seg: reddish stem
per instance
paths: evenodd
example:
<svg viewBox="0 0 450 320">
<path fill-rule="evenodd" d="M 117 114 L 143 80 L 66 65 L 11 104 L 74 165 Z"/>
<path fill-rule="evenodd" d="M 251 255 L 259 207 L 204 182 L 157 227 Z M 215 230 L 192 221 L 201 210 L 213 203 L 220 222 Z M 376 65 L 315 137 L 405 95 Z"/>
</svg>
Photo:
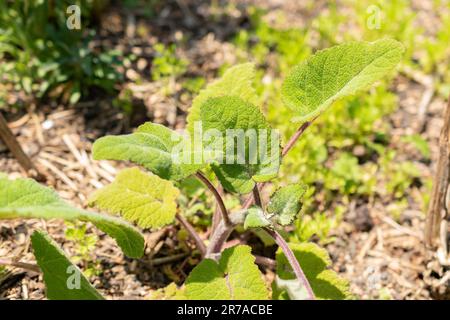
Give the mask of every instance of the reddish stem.
<svg viewBox="0 0 450 320">
<path fill-rule="evenodd" d="M 203 241 L 193 227 L 181 214 L 177 213 L 176 216 L 177 219 L 180 223 L 188 232 L 195 242 L 197 247 L 201 253 L 202 256 L 205 256 L 206 252 L 206 247 Z"/>
<path fill-rule="evenodd" d="M 227 210 L 223 201 L 222 197 L 218 191 L 214 186 L 209 180 L 202 172 L 198 171 L 195 176 L 204 183 L 207 187 L 213 194 L 216 200 L 220 210 L 223 220 L 227 226 L 230 226 L 231 224 L 230 220 L 228 216 Z"/>
<path fill-rule="evenodd" d="M 298 140 L 300 137 L 305 131 L 313 122 L 317 117 L 316 115 L 316 117 L 309 121 L 303 123 L 291 137 L 287 143 L 284 147 L 282 151 L 282 157 L 284 157 L 292 148 Z M 248 209 L 253 203 L 255 198 L 254 193 L 248 197 L 245 201 L 243 205 L 243 209 Z M 261 190 L 266 184 L 266 182 L 262 182 L 262 183 L 255 184 L 258 186 L 258 190 Z"/>
<path fill-rule="evenodd" d="M 282 236 L 276 231 L 268 228 L 263 229 L 272 236 L 278 245 L 282 250 L 291 266 L 297 278 L 301 284 L 306 290 L 308 294 L 308 300 L 314 300 L 315 296 L 311 287 L 303 271 L 294 254 Z"/>
</svg>

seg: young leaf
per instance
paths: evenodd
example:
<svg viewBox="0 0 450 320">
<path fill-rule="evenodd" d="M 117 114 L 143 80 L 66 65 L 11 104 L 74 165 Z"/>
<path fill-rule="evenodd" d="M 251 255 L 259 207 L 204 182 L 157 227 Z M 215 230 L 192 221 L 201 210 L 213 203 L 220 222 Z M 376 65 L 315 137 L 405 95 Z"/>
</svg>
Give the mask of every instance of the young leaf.
<svg viewBox="0 0 450 320">
<path fill-rule="evenodd" d="M 235 96 L 224 96 L 208 99 L 201 107 L 201 120 L 205 131 L 211 130 L 220 133 L 225 139 L 222 148 L 225 157 L 221 159 L 220 164 L 213 164 L 212 167 L 225 189 L 231 192 L 244 193 L 250 192 L 256 182 L 268 181 L 277 175 L 280 159 L 279 135 L 271 129 L 264 116 L 257 107 Z"/>
<path fill-rule="evenodd" d="M 326 251 L 313 243 L 302 243 L 300 244 L 288 244 L 293 252 L 306 276 L 315 294 L 316 298 L 321 299 L 331 299 L 338 300 L 351 298 L 348 281 L 338 276 L 334 271 L 325 269 L 331 265 L 331 261 Z M 282 280 L 291 280 L 295 278 L 290 265 L 288 261 L 281 250 L 278 250 L 276 255 L 277 265 L 277 275 Z M 301 288 L 291 286 L 289 291 L 279 287 L 274 282 L 273 287 L 273 299 L 297 299 L 301 293 Z M 284 282 L 282 286 L 289 285 L 289 283 Z"/>
<path fill-rule="evenodd" d="M 201 106 L 205 103 L 207 99 L 214 97 L 218 97 L 226 95 L 231 95 L 239 97 L 245 101 L 256 103 L 257 96 L 252 84 L 255 76 L 255 71 L 253 63 L 244 63 L 232 67 L 227 70 L 222 77 L 222 78 L 208 85 L 204 90 L 200 91 L 199 95 L 194 99 L 187 118 L 187 129 L 193 135 L 195 122 L 201 120 Z"/>
<path fill-rule="evenodd" d="M 391 39 L 383 39 L 373 42 L 350 42 L 320 51 L 304 62 L 295 67 L 284 81 L 281 92 L 284 103 L 295 112 L 296 116 L 292 121 L 304 121 L 309 120 L 322 112 L 336 100 L 342 97 L 364 90 L 391 71 L 401 60 L 405 48 L 398 42 Z"/>
<path fill-rule="evenodd" d="M 71 263 L 63 251 L 47 234 L 36 230 L 31 237 L 32 247 L 38 264 L 43 273 L 44 281 L 46 285 L 46 294 L 48 299 L 53 300 L 101 300 L 105 299 L 100 294 L 89 282 L 78 268 L 78 267 Z"/>
<path fill-rule="evenodd" d="M 244 224 L 244 228 L 246 229 L 251 228 L 259 228 L 266 227 L 271 225 L 271 221 L 269 220 L 268 219 L 261 208 L 255 206 L 248 209 L 248 212 L 245 218 Z"/>
<path fill-rule="evenodd" d="M 78 220 L 90 222 L 103 231 L 115 239 L 126 255 L 133 258 L 138 258 L 142 256 L 144 251 L 144 240 L 141 234 L 133 227 L 126 222 L 118 218 L 114 217 L 86 211 L 72 207 L 68 204 L 59 198 L 57 194 L 51 189 L 43 186 L 31 179 L 19 179 L 11 181 L 6 178 L 0 178 L 0 219 L 32 218 L 53 219 Z"/>
<path fill-rule="evenodd" d="M 194 173 L 203 167 L 203 158 L 196 162 L 190 146 L 185 144 L 183 136 L 161 125 L 148 122 L 138 127 L 139 128 L 133 134 L 114 136 L 106 136 L 99 139 L 94 143 L 92 152 L 95 160 L 121 160 L 130 161 L 143 166 L 163 179 L 176 180 L 182 179 Z"/>
<path fill-rule="evenodd" d="M 122 171 L 118 174 L 114 182 L 102 189 L 96 191 L 90 200 L 90 205 L 96 205 L 101 209 L 120 214 L 128 221 L 135 222 L 142 228 L 158 228 L 173 222 L 177 208 L 176 200 L 179 194 L 179 190 L 170 182 L 150 173 L 145 173 L 136 168 L 130 168 Z"/>
<path fill-rule="evenodd" d="M 289 225 L 294 221 L 301 209 L 302 205 L 301 200 L 306 191 L 306 186 L 299 184 L 292 184 L 287 186 L 279 188 L 271 197 L 267 209 L 268 213 L 275 214 L 274 218 L 279 224 L 284 226 Z"/>
<path fill-rule="evenodd" d="M 193 269 L 186 281 L 185 295 L 188 299 L 197 300 L 259 300 L 268 299 L 269 294 L 258 267 L 254 263 L 255 258 L 252 256 L 250 246 L 240 245 L 224 250 L 218 263 L 210 259 L 205 259 Z"/>
</svg>

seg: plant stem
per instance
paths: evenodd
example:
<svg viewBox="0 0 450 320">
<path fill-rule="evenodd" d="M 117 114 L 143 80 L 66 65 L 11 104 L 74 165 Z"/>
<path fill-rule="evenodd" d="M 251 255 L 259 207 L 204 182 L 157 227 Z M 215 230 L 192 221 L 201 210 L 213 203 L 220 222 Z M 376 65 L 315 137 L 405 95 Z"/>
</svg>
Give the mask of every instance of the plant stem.
<svg viewBox="0 0 450 320">
<path fill-rule="evenodd" d="M 230 220 L 228 216 L 227 210 L 223 201 L 222 197 L 218 191 L 205 175 L 200 171 L 196 172 L 196 177 L 204 183 L 207 187 L 213 194 L 215 198 L 220 209 L 220 210 L 223 220 L 227 226 L 230 226 L 231 224 Z"/>
<path fill-rule="evenodd" d="M 268 228 L 263 229 L 272 236 L 278 245 L 282 250 L 291 266 L 297 278 L 301 284 L 306 290 L 308 294 L 308 300 L 314 300 L 315 298 L 313 291 L 301 267 L 292 251 L 289 247 L 287 243 L 280 234 L 276 231 Z"/>
<path fill-rule="evenodd" d="M 215 259 L 217 254 L 221 251 L 223 245 L 226 241 L 234 229 L 236 225 L 243 223 L 245 218 L 245 211 L 238 211 L 240 212 L 235 212 L 230 215 L 230 225 L 226 225 L 226 224 L 222 219 L 220 222 L 214 232 L 210 237 L 210 241 L 207 247 L 205 257 L 208 258 Z"/>
<path fill-rule="evenodd" d="M 188 232 L 195 242 L 197 247 L 201 253 L 202 256 L 205 256 L 206 252 L 206 247 L 203 241 L 193 227 L 181 214 L 177 213 L 176 216 L 177 219 L 180 223 Z"/>
<path fill-rule="evenodd" d="M 284 157 L 292 148 L 298 140 L 300 137 L 305 131 L 313 122 L 318 116 L 316 116 L 316 117 L 309 121 L 303 123 L 291 137 L 287 143 L 283 148 L 281 156 Z M 247 209 L 251 206 L 255 199 L 255 195 L 254 193 L 248 197 L 245 201 L 243 205 L 243 209 Z M 260 188 L 258 189 L 263 189 L 266 184 L 266 182 L 261 182 L 263 183 L 259 183 L 255 184 Z"/>
<path fill-rule="evenodd" d="M 292 148 L 295 144 L 299 138 L 304 132 L 312 123 L 317 117 L 316 117 L 311 120 L 303 123 L 291 137 L 287 143 L 284 147 L 282 151 L 282 157 L 284 157 Z"/>
<path fill-rule="evenodd" d="M 221 211 L 220 207 L 218 203 L 216 203 L 216 207 L 213 214 L 211 230 L 211 234 L 214 233 L 214 232 L 221 220 Z M 221 196 L 222 198 L 223 196 L 223 188 L 220 184 L 217 186 L 217 190 Z"/>
</svg>

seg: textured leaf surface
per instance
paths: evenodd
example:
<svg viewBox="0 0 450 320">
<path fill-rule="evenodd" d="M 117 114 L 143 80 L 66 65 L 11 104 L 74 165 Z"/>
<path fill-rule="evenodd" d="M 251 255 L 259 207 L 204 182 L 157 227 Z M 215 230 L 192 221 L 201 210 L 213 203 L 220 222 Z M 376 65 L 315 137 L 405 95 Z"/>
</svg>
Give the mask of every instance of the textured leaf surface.
<svg viewBox="0 0 450 320">
<path fill-rule="evenodd" d="M 338 300 L 351 298 L 348 282 L 333 271 L 325 268 L 331 266 L 331 261 L 326 251 L 315 244 L 311 243 L 303 243 L 299 244 L 289 244 L 304 272 L 314 292 L 317 299 L 329 299 Z M 282 251 L 278 250 L 276 257 L 277 263 L 277 274 L 280 279 L 285 280 L 291 280 L 295 278 L 292 269 Z M 273 291 L 273 295 L 274 299 L 295 299 L 297 296 L 288 296 L 289 292 L 277 287 L 274 282 Z M 296 287 L 290 287 L 294 293 Z M 289 284 L 284 282 L 284 285 Z M 298 293 L 302 291 L 296 291 Z"/>
<path fill-rule="evenodd" d="M 78 209 L 71 206 L 59 198 L 57 194 L 51 189 L 43 186 L 31 179 L 25 179 L 9 180 L 5 178 L 0 178 L 0 219 L 33 218 L 52 219 L 79 220 L 93 223 L 97 227 L 115 239 L 126 255 L 137 259 L 143 255 L 144 247 L 144 240 L 141 234 L 133 227 L 126 222 L 118 218 Z"/>
<path fill-rule="evenodd" d="M 345 96 L 353 94 L 368 87 L 391 71 L 401 60 L 404 49 L 399 42 L 389 39 L 382 39 L 371 43 L 367 42 L 350 42 L 320 51 L 303 63 L 294 68 L 290 75 L 285 79 L 282 89 L 283 102 L 297 114 L 293 121 L 306 121 L 319 114 L 335 100 Z"/>
<path fill-rule="evenodd" d="M 95 192 L 93 196 L 90 200 L 90 204 L 113 213 L 120 213 L 127 221 L 136 222 L 141 228 L 158 228 L 173 222 L 177 208 L 176 200 L 179 194 L 179 190 L 170 182 L 150 173 L 145 173 L 136 168 L 130 168 L 120 172 L 113 183 Z"/>
<path fill-rule="evenodd" d="M 209 98 L 218 97 L 226 95 L 230 95 L 239 97 L 245 101 L 256 103 L 257 97 L 256 93 L 253 87 L 253 81 L 255 77 L 255 71 L 253 63 L 244 63 L 232 67 L 227 70 L 221 78 L 210 84 L 203 90 L 199 94 L 193 101 L 192 106 L 189 111 L 189 115 L 187 117 L 187 128 L 190 133 L 194 132 L 194 123 L 201 120 L 201 107 Z"/>
<path fill-rule="evenodd" d="M 276 276 L 275 280 L 276 290 L 286 291 L 285 292 L 290 299 L 291 300 L 305 300 L 310 299 L 308 292 L 304 286 L 297 280 L 299 279 L 286 280 L 282 279 L 277 276 Z"/>
<path fill-rule="evenodd" d="M 260 228 L 264 227 L 269 226 L 271 225 L 271 221 L 267 219 L 267 218 L 262 209 L 256 206 L 249 209 L 244 222 L 244 227 L 245 229 L 252 228 Z"/>
<path fill-rule="evenodd" d="M 193 269 L 186 281 L 186 286 L 185 293 L 188 299 L 199 300 L 259 300 L 268 299 L 269 294 L 262 277 L 261 273 L 254 262 L 255 258 L 251 255 L 251 248 L 248 246 L 240 245 L 224 250 L 218 263 L 209 259 L 205 259 Z"/>
<path fill-rule="evenodd" d="M 235 96 L 225 96 L 217 98 L 210 98 L 201 106 L 201 118 L 204 130 L 216 130 L 222 134 L 223 140 L 222 148 L 226 156 L 221 164 L 211 166 L 225 189 L 231 192 L 244 193 L 250 192 L 256 182 L 268 181 L 277 175 L 280 159 L 279 136 L 271 129 L 264 116 L 257 107 Z M 244 148 L 238 148 L 239 141 L 243 142 Z M 237 138 L 231 137 L 230 132 Z"/>
<path fill-rule="evenodd" d="M 184 145 L 184 137 L 172 130 L 161 125 L 148 122 L 139 127 L 134 133 L 125 135 L 111 136 L 106 136 L 99 139 L 94 143 L 92 152 L 95 160 L 120 160 L 129 161 L 143 166 L 160 177 L 165 179 L 174 180 L 180 180 L 194 173 L 203 167 L 203 158 L 196 162 L 193 154 L 191 148 L 177 148 Z"/>
<path fill-rule="evenodd" d="M 275 214 L 273 218 L 281 225 L 285 226 L 290 224 L 294 221 L 301 209 L 302 205 L 302 198 L 306 191 L 306 187 L 300 184 L 292 184 L 287 186 L 279 188 L 271 197 L 270 201 L 267 207 L 268 213 Z"/>
<path fill-rule="evenodd" d="M 48 299 L 55 300 L 104 300 L 100 294 L 89 282 L 78 268 L 69 261 L 65 254 L 53 240 L 46 234 L 36 230 L 31 237 L 33 250 L 38 264 L 43 274 L 44 281 L 46 285 L 46 294 Z"/>
</svg>

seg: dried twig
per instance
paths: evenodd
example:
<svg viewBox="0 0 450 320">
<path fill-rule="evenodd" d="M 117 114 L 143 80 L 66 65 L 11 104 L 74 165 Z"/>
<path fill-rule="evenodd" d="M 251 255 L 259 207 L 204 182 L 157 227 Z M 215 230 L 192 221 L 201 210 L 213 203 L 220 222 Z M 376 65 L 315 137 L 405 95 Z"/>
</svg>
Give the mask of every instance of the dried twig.
<svg viewBox="0 0 450 320">
<path fill-rule="evenodd" d="M 432 193 L 428 210 L 425 229 L 425 240 L 427 245 L 430 246 L 434 245 L 439 236 L 440 225 L 442 220 L 447 216 L 448 216 L 450 208 L 446 208 L 447 197 L 449 193 L 450 172 L 450 96 L 449 99 L 446 110 L 444 114 L 444 125 L 441 132 L 439 143 L 439 155 Z"/>
<path fill-rule="evenodd" d="M 266 267 L 273 270 L 276 268 L 276 261 L 272 259 L 263 256 L 255 255 L 254 254 L 255 259 L 255 263 L 262 266 Z"/>
<path fill-rule="evenodd" d="M 37 265 L 28 263 L 21 262 L 17 262 L 10 259 L 0 259 L 0 265 L 9 266 L 10 266 L 27 270 L 38 273 L 40 273 L 40 269 Z"/>
<path fill-rule="evenodd" d="M 41 181 L 45 181 L 45 177 L 40 174 L 30 159 L 23 150 L 10 129 L 8 125 L 6 120 L 0 112 L 0 137 L 24 170 L 35 178 Z"/>
</svg>

